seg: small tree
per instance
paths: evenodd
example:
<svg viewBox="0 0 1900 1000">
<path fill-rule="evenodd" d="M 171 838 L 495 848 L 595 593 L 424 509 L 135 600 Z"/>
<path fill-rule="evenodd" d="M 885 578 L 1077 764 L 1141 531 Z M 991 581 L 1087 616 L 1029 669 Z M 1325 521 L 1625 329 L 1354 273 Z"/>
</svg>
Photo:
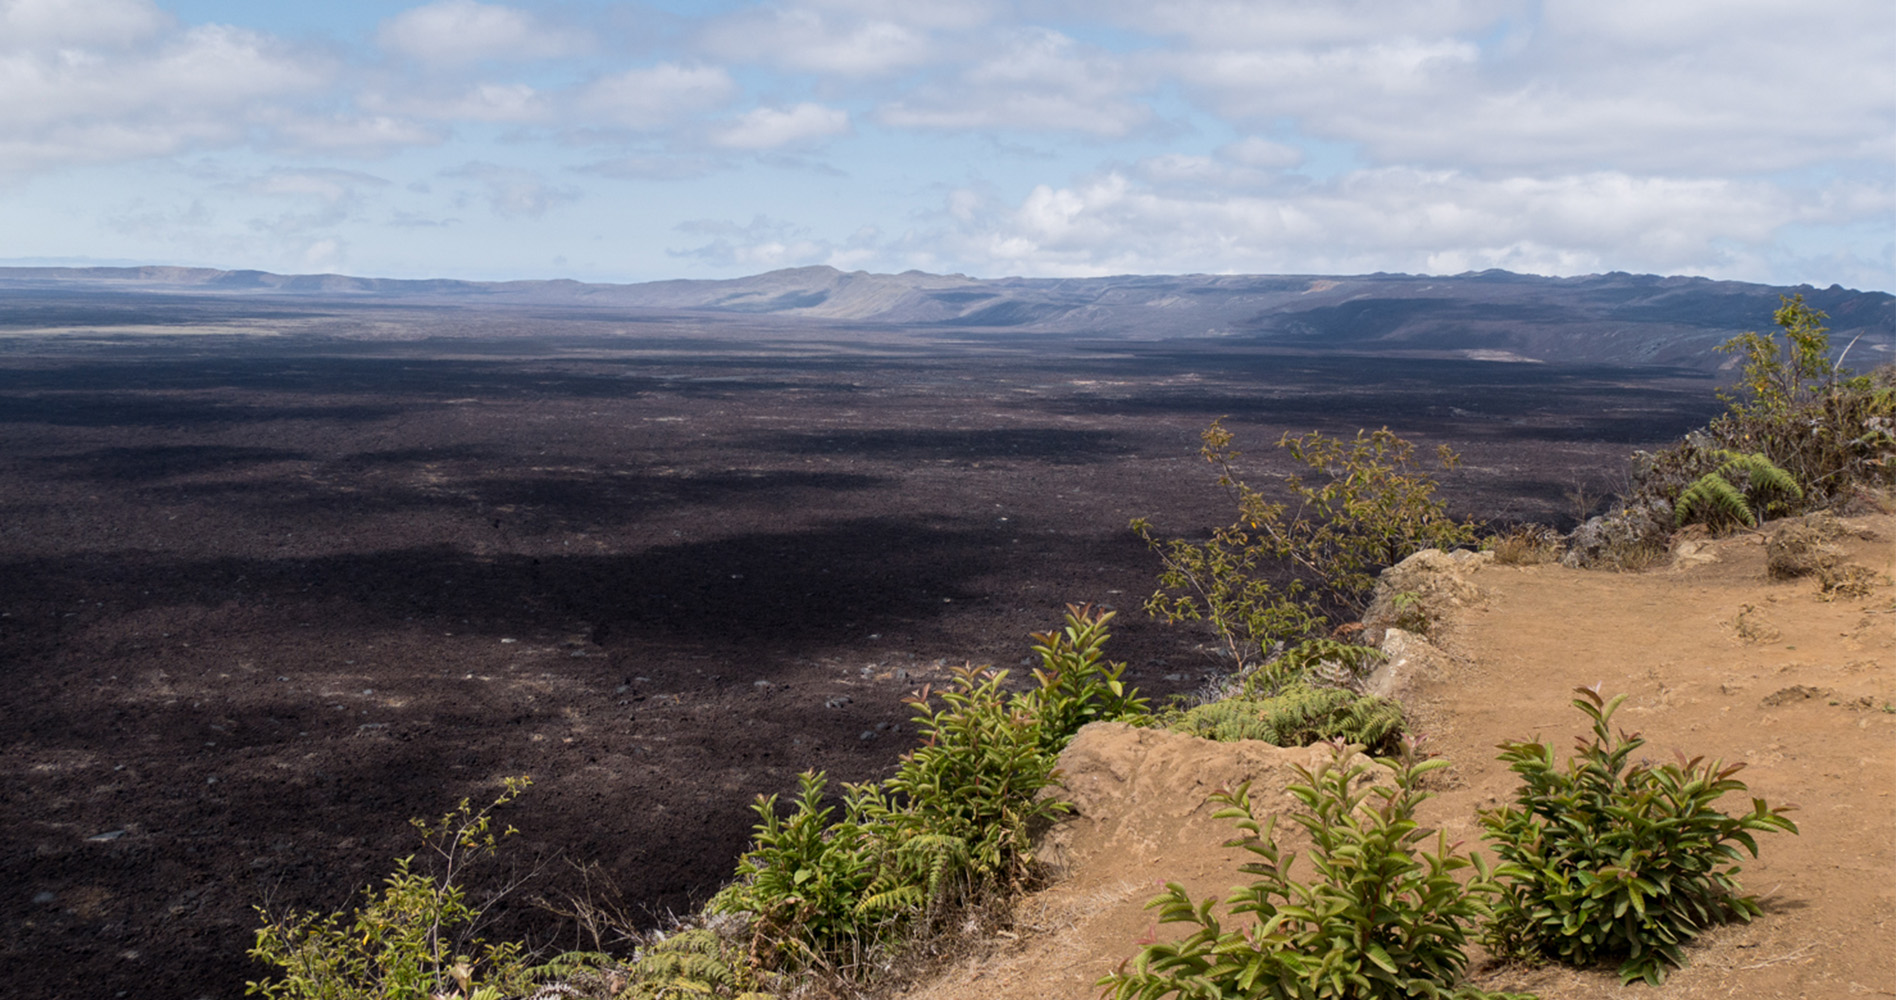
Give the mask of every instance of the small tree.
<svg viewBox="0 0 1900 1000">
<path fill-rule="evenodd" d="M 413 857 L 399 859 L 380 893 L 366 889 L 363 905 L 353 915 L 294 911 L 276 917 L 259 907 L 263 923 L 249 956 L 281 970 L 282 979 L 248 982 L 246 993 L 273 1000 L 495 1000 L 524 992 L 533 986 L 533 970 L 519 942 L 488 943 L 473 935 L 498 895 L 483 903 L 471 902 L 461 881 L 468 863 L 495 856 L 500 839 L 517 832 L 510 826 L 497 834 L 492 812 L 517 798 L 531 782 L 525 777 L 503 779 L 503 790 L 491 804 L 476 809 L 468 798 L 433 823 L 413 818 L 411 822 L 440 861 L 441 879 L 411 870 Z"/>
<path fill-rule="evenodd" d="M 1743 394 L 1721 393 L 1731 404 L 1731 412 L 1739 414 L 1782 415 L 1798 408 L 1835 381 L 1839 368 L 1829 357 L 1829 329 L 1820 324 L 1828 315 L 1807 305 L 1800 293 L 1791 298 L 1785 297 L 1772 319 L 1782 330 L 1781 338 L 1752 331 L 1733 337 L 1718 347 L 1722 352 L 1740 354 L 1744 360 L 1744 372 L 1736 387 Z"/>
<path fill-rule="evenodd" d="M 1325 633 L 1334 617 L 1361 612 L 1380 571 L 1424 547 L 1450 548 L 1476 541 L 1475 523 L 1450 519 L 1436 493 L 1437 483 L 1416 464 L 1414 445 L 1388 430 L 1361 431 L 1349 441 L 1314 433 L 1282 436 L 1278 444 L 1305 470 L 1284 477 L 1288 501 L 1273 501 L 1238 477 L 1233 436 L 1217 419 L 1202 433 L 1202 457 L 1219 470 L 1218 484 L 1232 491 L 1239 517 L 1203 542 L 1159 538 L 1146 518 L 1130 524 L 1164 562 L 1159 587 L 1145 605 L 1150 614 L 1169 622 L 1206 621 L 1241 671 L 1246 671 L 1282 645 Z M 1443 469 L 1455 468 L 1459 457 L 1443 445 L 1436 454 Z"/>
<path fill-rule="evenodd" d="M 1846 353 L 1831 358 L 1826 314 L 1809 306 L 1799 294 L 1784 298 L 1773 318 L 1781 334 L 1745 333 L 1726 341 L 1718 349 L 1742 356 L 1744 371 L 1733 390 L 1722 394 L 1730 410 L 1711 424 L 1710 430 L 1725 448 L 1744 453 L 1759 452 L 1771 463 L 1793 474 L 1805 495 L 1816 504 L 1836 496 L 1852 481 L 1892 477 L 1894 406 L 1892 370 L 1854 377 L 1842 365 Z"/>
</svg>

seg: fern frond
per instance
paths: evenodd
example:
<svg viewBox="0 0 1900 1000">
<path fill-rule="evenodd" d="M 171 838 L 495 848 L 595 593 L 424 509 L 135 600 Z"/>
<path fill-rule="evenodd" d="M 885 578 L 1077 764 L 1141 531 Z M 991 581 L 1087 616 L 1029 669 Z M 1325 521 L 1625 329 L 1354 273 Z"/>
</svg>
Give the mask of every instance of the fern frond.
<svg viewBox="0 0 1900 1000">
<path fill-rule="evenodd" d="M 1718 472 L 1710 472 L 1683 491 L 1676 501 L 1675 512 L 1678 523 L 1687 525 L 1699 521 L 1713 525 L 1734 521 L 1753 527 L 1757 522 L 1742 491 Z"/>
<path fill-rule="evenodd" d="M 1782 505 L 1779 498 L 1798 500 L 1804 495 L 1794 476 L 1776 465 L 1762 453 L 1742 453 L 1724 449 L 1714 449 L 1712 455 L 1722 460 L 1721 465 L 1692 484 L 1676 499 L 1675 510 L 1677 522 L 1684 525 L 1698 521 L 1717 527 L 1732 522 L 1754 527 L 1758 522 L 1757 509 L 1764 513 Z M 1735 482 L 1739 478 L 1745 482 L 1745 487 Z"/>
<path fill-rule="evenodd" d="M 879 914 L 896 914 L 923 908 L 928 898 L 924 886 L 916 883 L 902 883 L 880 891 L 876 885 L 856 904 L 855 912 L 862 915 Z"/>
<path fill-rule="evenodd" d="M 713 988 L 729 989 L 737 984 L 738 977 L 731 963 L 717 955 L 685 950 L 667 950 L 662 945 L 644 955 L 631 966 L 635 979 L 674 989 L 698 987 L 708 992 Z"/>
<path fill-rule="evenodd" d="M 1724 467 L 1747 471 L 1750 491 L 1757 493 L 1778 493 L 1798 500 L 1802 495 L 1802 491 L 1792 475 L 1771 462 L 1761 452 L 1742 456 Z"/>
</svg>

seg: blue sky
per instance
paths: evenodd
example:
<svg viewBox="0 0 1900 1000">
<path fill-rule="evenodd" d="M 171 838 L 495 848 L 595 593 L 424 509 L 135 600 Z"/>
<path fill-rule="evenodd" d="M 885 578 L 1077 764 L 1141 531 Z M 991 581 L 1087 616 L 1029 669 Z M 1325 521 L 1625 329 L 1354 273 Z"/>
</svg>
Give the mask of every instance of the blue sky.
<svg viewBox="0 0 1900 1000">
<path fill-rule="evenodd" d="M 1178 0 L 653 2 L 269 2 L 226 0 L 0 0 L 0 263 L 160 263 L 401 277 L 651 279 L 732 276 L 806 264 L 995 276 L 1139 273 L 1449 273 L 1493 267 L 1551 275 L 1616 270 L 1895 289 L 1895 9 L 1890 0 L 1547 0 Z"/>
</svg>

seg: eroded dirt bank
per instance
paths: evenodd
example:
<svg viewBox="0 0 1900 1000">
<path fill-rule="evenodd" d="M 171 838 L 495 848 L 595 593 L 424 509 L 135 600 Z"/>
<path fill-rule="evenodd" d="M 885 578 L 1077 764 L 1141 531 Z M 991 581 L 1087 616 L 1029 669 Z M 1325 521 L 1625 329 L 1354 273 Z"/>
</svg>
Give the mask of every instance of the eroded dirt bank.
<svg viewBox="0 0 1900 1000">
<path fill-rule="evenodd" d="M 1420 818 L 1471 844 L 1480 841 L 1476 813 L 1510 799 L 1516 779 L 1495 757 L 1497 743 L 1539 736 L 1565 749 L 1584 727 L 1569 693 L 1582 684 L 1630 695 L 1616 721 L 1650 740 L 1644 752 L 1659 759 L 1676 751 L 1743 762 L 1751 795 L 1798 806 L 1799 836 L 1764 835 L 1761 858 L 1744 863 L 1742 884 L 1764 900 L 1764 918 L 1708 932 L 1661 988 L 1619 986 L 1613 970 L 1489 968 L 1479 978 L 1492 987 L 1533 991 L 1548 1000 L 1625 996 L 1667 1000 L 1740 996 L 1810 998 L 1892 995 L 1895 982 L 1895 689 L 1894 520 L 1885 516 L 1847 520 L 1846 558 L 1876 571 L 1880 579 L 1865 596 L 1822 600 L 1815 580 L 1769 581 L 1762 532 L 1694 546 L 1671 566 L 1635 575 L 1489 564 L 1470 577 L 1483 591 L 1482 603 L 1446 622 L 1434 639 L 1445 655 L 1415 683 L 1409 712 L 1434 749 L 1452 762 Z M 1096 982 L 1156 930 L 1144 904 L 1165 880 L 1182 881 L 1198 896 L 1226 896 L 1246 855 L 1220 846 L 1233 832 L 1203 801 L 1211 790 L 1252 778 L 1257 813 L 1284 812 L 1292 800 L 1267 790 L 1288 781 L 1291 762 L 1313 764 L 1318 749 L 1280 749 L 1257 743 L 1222 744 L 1104 724 L 1086 729 L 1064 755 L 1065 790 L 1080 810 L 1050 837 L 1050 855 L 1066 864 L 1064 878 L 1018 905 L 1016 935 L 904 995 L 906 1000 L 991 1000 L 1098 997 Z M 1292 824 L 1281 823 L 1283 846 L 1304 848 Z"/>
</svg>

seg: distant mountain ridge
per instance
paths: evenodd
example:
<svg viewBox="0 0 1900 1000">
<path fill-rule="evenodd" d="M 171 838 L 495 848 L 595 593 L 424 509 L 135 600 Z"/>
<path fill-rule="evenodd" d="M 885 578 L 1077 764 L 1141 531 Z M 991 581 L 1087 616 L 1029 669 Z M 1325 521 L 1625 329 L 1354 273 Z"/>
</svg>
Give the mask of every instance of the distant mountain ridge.
<svg viewBox="0 0 1900 1000">
<path fill-rule="evenodd" d="M 1851 342 L 1862 366 L 1892 361 L 1895 336 L 1895 297 L 1887 293 L 1622 273 L 1548 279 L 1495 270 L 1457 275 L 1207 275 L 981 279 L 916 271 L 882 275 L 813 265 L 734 279 L 685 279 L 621 285 L 558 280 L 490 282 L 390 279 L 169 267 L 99 268 L 0 268 L 0 313 L 10 294 L 127 293 L 318 299 L 365 304 L 379 302 L 576 307 L 828 324 L 1138 339 L 1213 337 L 1300 349 L 1457 355 L 1492 360 L 1678 364 L 1707 369 L 1724 362 L 1711 348 L 1737 331 L 1768 328 L 1781 297 L 1798 293 L 1829 315 L 1838 348 Z"/>
</svg>

